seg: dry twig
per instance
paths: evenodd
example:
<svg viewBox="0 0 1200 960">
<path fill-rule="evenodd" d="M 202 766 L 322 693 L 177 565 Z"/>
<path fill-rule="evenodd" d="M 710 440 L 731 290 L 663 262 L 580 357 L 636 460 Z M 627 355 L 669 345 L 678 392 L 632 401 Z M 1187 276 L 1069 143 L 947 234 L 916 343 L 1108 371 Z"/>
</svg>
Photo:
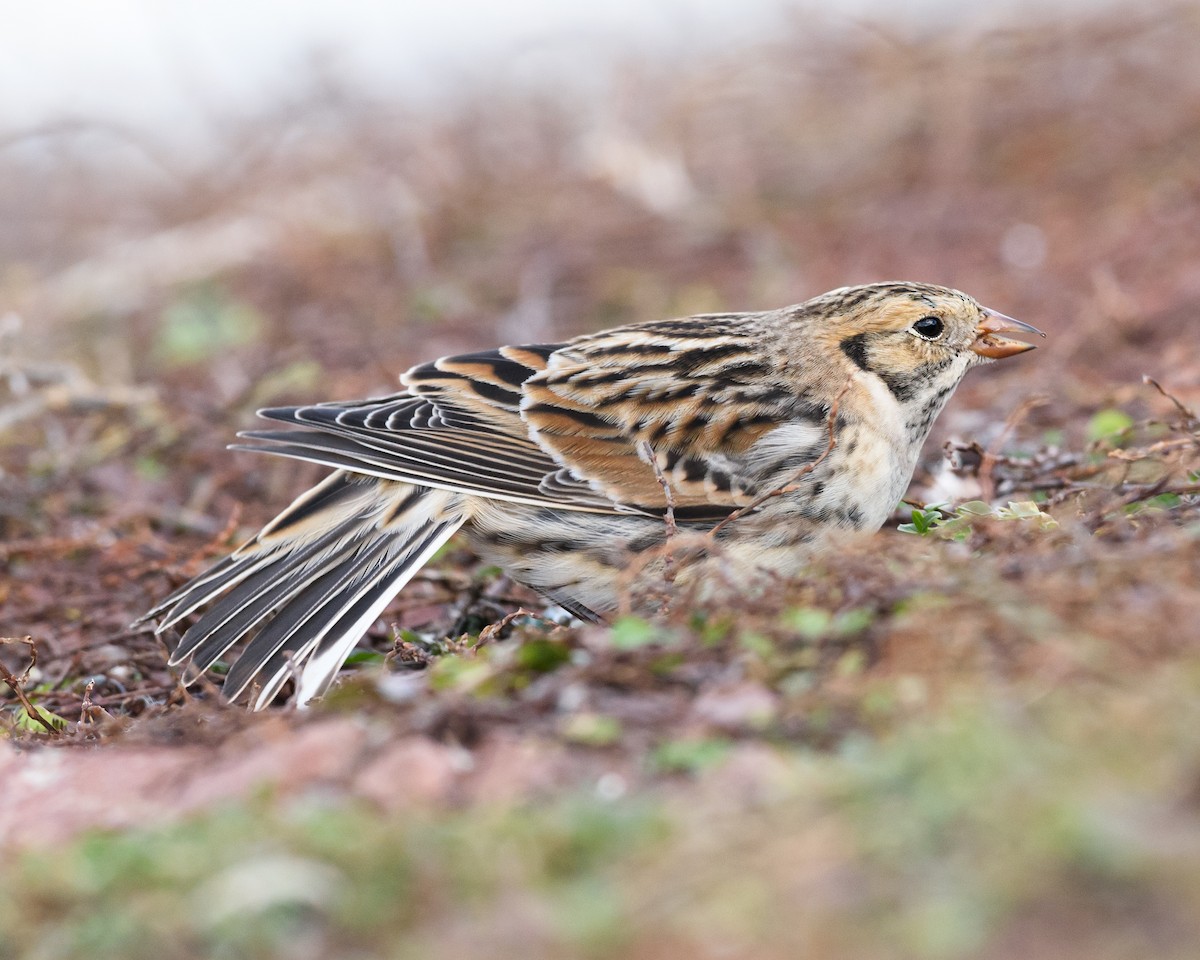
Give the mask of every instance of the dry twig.
<svg viewBox="0 0 1200 960">
<path fill-rule="evenodd" d="M 0 662 L 0 676 L 10 688 L 28 717 L 41 725 L 50 735 L 57 736 L 61 732 L 31 703 L 24 691 L 23 684 L 37 664 L 37 646 L 30 636 L 22 638 L 0 638 L 0 644 L 21 643 L 29 646 L 30 654 L 30 661 L 20 676 L 15 676 Z"/>
</svg>

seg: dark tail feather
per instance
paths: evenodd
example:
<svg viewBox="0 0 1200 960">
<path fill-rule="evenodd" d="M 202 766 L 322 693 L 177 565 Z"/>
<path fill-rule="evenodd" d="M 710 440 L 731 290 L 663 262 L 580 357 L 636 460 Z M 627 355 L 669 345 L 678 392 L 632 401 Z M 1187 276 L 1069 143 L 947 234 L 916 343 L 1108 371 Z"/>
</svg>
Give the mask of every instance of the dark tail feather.
<svg viewBox="0 0 1200 960">
<path fill-rule="evenodd" d="M 296 500 L 252 541 L 180 589 L 146 616 L 165 616 L 161 630 L 206 604 L 214 603 L 185 634 L 170 660 L 174 664 L 190 661 L 185 677 L 192 680 L 241 640 L 246 647 L 232 667 L 223 688 L 231 698 L 240 695 L 257 676 L 265 681 L 253 704 L 257 710 L 269 703 L 289 676 L 297 675 L 298 699 L 303 703 L 323 693 L 350 652 L 395 594 L 466 519 L 462 495 L 338 472 Z"/>
<path fill-rule="evenodd" d="M 302 494 L 252 540 L 176 590 L 131 624 L 135 627 L 152 620 L 162 618 L 155 632 L 162 632 L 218 595 L 226 588 L 246 577 L 272 560 L 272 554 L 261 547 L 275 528 L 293 526 L 321 508 L 330 506 L 340 498 L 356 493 L 354 481 L 345 473 L 339 471 L 332 474 L 319 484 Z"/>
<path fill-rule="evenodd" d="M 247 570 L 235 583 L 222 585 L 223 594 L 184 635 L 170 659 L 171 666 L 190 659 L 200 671 L 206 670 L 238 638 L 254 628 L 275 609 L 304 587 L 308 581 L 320 575 L 325 566 L 362 544 L 363 532 L 353 531 L 352 521 L 347 521 L 317 542 L 293 549 L 276 546 L 269 561 L 262 565 L 247 565 Z M 339 543 L 341 538 L 355 532 L 359 534 L 347 543 Z M 213 596 L 213 591 L 206 591 L 205 602 Z M 222 646 L 221 638 L 229 638 Z"/>
<path fill-rule="evenodd" d="M 362 635 L 378 617 L 387 604 L 461 524 L 461 518 L 450 521 L 429 524 L 422 534 L 406 544 L 403 553 L 366 571 L 356 571 L 353 581 L 314 611 L 309 621 L 327 624 L 322 630 L 311 634 L 301 629 L 292 630 L 281 640 L 275 640 L 270 656 L 254 672 L 263 678 L 263 686 L 254 702 L 257 710 L 271 702 L 298 662 L 306 663 L 298 685 L 298 697 L 302 703 L 317 696 L 327 688 Z M 260 660 L 266 651 L 248 649 L 246 654 Z M 240 692 L 248 679 L 239 674 Z M 257 636 L 250 648 L 257 647 Z M 231 673 L 227 686 L 235 679 Z"/>
</svg>

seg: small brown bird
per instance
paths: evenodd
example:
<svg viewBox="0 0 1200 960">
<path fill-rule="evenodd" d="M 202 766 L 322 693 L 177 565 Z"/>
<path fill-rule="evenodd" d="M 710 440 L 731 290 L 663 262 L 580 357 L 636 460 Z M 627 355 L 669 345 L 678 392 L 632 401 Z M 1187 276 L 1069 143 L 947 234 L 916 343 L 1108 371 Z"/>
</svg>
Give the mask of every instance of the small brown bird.
<svg viewBox="0 0 1200 960">
<path fill-rule="evenodd" d="M 799 573 L 823 531 L 879 529 L 904 494 L 931 424 L 969 368 L 1033 348 L 1001 333 L 1041 331 L 985 308 L 959 291 L 926 284 L 894 282 L 839 289 L 794 306 L 766 312 L 705 315 L 625 326 L 559 343 L 513 346 L 450 357 L 415 367 L 402 376 L 404 392 L 376 399 L 261 410 L 260 415 L 299 428 L 249 432 L 241 449 L 260 450 L 338 468 L 327 480 L 302 495 L 247 544 L 177 591 L 141 619 L 161 618 L 159 633 L 211 603 L 183 636 L 170 660 L 197 675 L 241 641 L 248 641 L 223 683 L 232 699 L 258 678 L 254 707 L 266 706 L 292 676 L 301 703 L 323 694 L 358 641 L 403 586 L 460 527 L 475 552 L 582 619 L 602 620 L 620 606 L 622 574 L 637 556 L 654 556 L 675 530 L 708 535 L 725 569 Z M 677 578 L 703 578 L 706 558 L 693 549 Z"/>
</svg>

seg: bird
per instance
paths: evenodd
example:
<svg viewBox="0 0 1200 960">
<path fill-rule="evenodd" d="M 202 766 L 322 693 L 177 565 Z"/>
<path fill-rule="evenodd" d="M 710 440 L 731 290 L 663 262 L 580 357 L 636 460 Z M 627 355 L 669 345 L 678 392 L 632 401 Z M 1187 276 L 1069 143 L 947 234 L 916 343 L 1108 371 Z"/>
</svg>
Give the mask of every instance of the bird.
<svg viewBox="0 0 1200 960">
<path fill-rule="evenodd" d="M 1002 334 L 1044 334 L 951 288 L 919 282 L 882 282 L 837 289 L 795 305 L 759 312 L 715 313 L 625 325 L 559 342 L 516 345 L 450 356 L 415 366 L 399 377 L 403 390 L 383 397 L 263 409 L 258 415 L 288 427 L 244 432 L 232 447 L 322 464 L 335 472 L 300 496 L 244 545 L 166 597 L 137 622 L 157 621 L 158 635 L 198 614 L 169 656 L 190 683 L 241 644 L 223 682 L 222 694 L 232 700 L 248 692 L 253 710 L 272 704 L 291 679 L 299 704 L 322 697 L 361 638 L 411 577 L 459 530 L 478 555 L 583 621 L 606 622 L 626 603 L 631 569 L 642 579 L 670 564 L 663 549 L 677 533 L 688 547 L 670 573 L 679 584 L 703 581 L 718 560 L 723 571 L 799 575 L 829 533 L 879 530 L 905 494 L 930 427 L 969 368 L 1032 350 L 1034 345 Z"/>
</svg>

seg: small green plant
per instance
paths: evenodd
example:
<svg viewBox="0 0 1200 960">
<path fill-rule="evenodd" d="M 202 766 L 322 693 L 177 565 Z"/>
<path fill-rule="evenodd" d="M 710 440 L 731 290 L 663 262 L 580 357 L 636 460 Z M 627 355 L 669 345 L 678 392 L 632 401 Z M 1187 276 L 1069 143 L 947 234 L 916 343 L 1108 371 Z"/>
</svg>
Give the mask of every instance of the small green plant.
<svg viewBox="0 0 1200 960">
<path fill-rule="evenodd" d="M 534 673 L 548 673 L 569 662 L 571 657 L 571 648 L 565 643 L 541 637 L 535 637 L 522 643 L 517 650 L 514 658 L 517 666 L 522 669 Z"/>
<path fill-rule="evenodd" d="M 33 715 L 22 705 L 17 705 L 10 715 L 13 730 L 18 733 L 28 733 L 43 734 L 55 731 L 66 731 L 69 722 L 64 718 L 39 706 L 35 703 L 31 703 L 38 716 Z"/>
<path fill-rule="evenodd" d="M 716 765 L 726 757 L 731 747 L 727 740 L 719 738 L 705 738 L 701 739 L 682 739 L 665 741 L 656 748 L 651 756 L 651 762 L 654 768 L 664 773 L 697 773 Z"/>
<path fill-rule="evenodd" d="M 660 631 L 655 625 L 644 619 L 636 616 L 623 616 L 614 621 L 611 628 L 610 641 L 613 647 L 620 650 L 633 650 L 650 644 L 663 639 Z"/>
<path fill-rule="evenodd" d="M 872 623 L 875 617 L 874 612 L 867 608 L 854 608 L 835 614 L 819 608 L 811 607 L 795 607 L 784 612 L 780 619 L 781 625 L 807 640 L 816 640 L 826 637 L 848 637 L 859 633 Z"/>
<path fill-rule="evenodd" d="M 205 362 L 227 349 L 241 347 L 258 340 L 264 320 L 252 305 L 234 298 L 216 284 L 205 283 L 186 290 L 163 311 L 154 350 L 157 356 L 172 367 Z"/>
<path fill-rule="evenodd" d="M 946 515 L 941 511 L 940 506 L 935 504 L 924 507 L 912 507 L 910 523 L 901 524 L 898 529 L 902 532 L 924 536 L 933 531 L 936 525 L 946 519 Z"/>
<path fill-rule="evenodd" d="M 1135 421 L 1122 410 L 1110 408 L 1099 411 L 1093 415 L 1088 424 L 1088 439 L 1093 442 L 1105 443 L 1111 446 L 1116 446 L 1133 426 Z"/>
<path fill-rule="evenodd" d="M 983 519 L 1007 521 L 1034 521 L 1043 532 L 1055 529 L 1059 526 L 1054 518 L 1043 512 L 1037 503 L 1032 501 L 1010 501 L 1006 507 L 994 507 L 983 501 L 976 500 L 962 504 L 949 513 L 944 512 L 944 504 L 921 508 L 913 507 L 911 522 L 898 525 L 901 532 L 923 536 L 935 535 L 939 538 L 960 541 L 967 539 L 976 523 Z"/>
</svg>

